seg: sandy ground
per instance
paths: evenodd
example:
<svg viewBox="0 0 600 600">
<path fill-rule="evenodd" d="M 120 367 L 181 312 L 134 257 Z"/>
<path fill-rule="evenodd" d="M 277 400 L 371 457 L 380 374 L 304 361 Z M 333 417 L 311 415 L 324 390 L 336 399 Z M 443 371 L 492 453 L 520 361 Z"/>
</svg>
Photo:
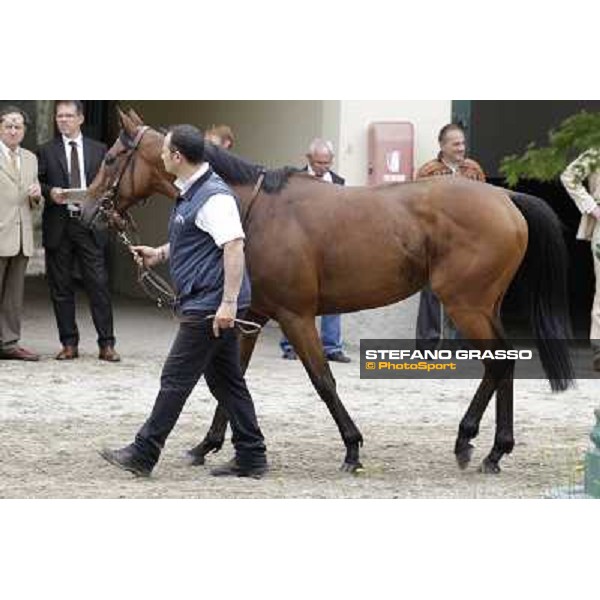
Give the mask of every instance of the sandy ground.
<svg viewBox="0 0 600 600">
<path fill-rule="evenodd" d="M 59 363 L 51 358 L 58 348 L 53 316 L 42 281 L 29 279 L 23 344 L 44 354 L 41 363 L 0 362 L 0 498 L 236 498 L 499 498 L 544 497 L 553 487 L 578 485 L 582 477 L 581 464 L 599 400 L 596 381 L 579 381 L 575 390 L 553 396 L 544 381 L 516 381 L 515 386 L 515 450 L 502 461 L 503 472 L 497 476 L 478 474 L 477 467 L 492 445 L 494 411 L 492 405 L 485 416 L 471 466 L 464 472 L 457 469 L 452 452 L 457 426 L 477 385 L 474 381 L 440 381 L 360 380 L 357 347 L 353 342 L 347 350 L 354 360 L 351 365 L 333 365 L 340 395 L 366 439 L 361 457 L 365 467 L 363 474 L 351 476 L 338 471 L 344 455 L 343 444 L 324 404 L 318 399 L 300 363 L 279 359 L 279 329 L 269 325 L 261 336 L 247 378 L 267 441 L 272 472 L 263 481 L 211 478 L 206 467 L 186 467 L 181 454 L 204 436 L 216 405 L 202 382 L 193 393 L 166 447 L 162 459 L 149 480 L 140 480 L 105 463 L 96 453 L 102 446 L 119 447 L 129 442 L 153 406 L 161 367 L 176 327 L 168 313 L 142 301 L 118 300 L 115 309 L 116 330 L 123 361 L 119 364 L 103 364 L 96 359 L 95 334 L 84 302 L 79 308 L 82 358 L 69 364 Z M 414 324 L 415 303 L 412 299 L 395 308 L 401 336 Z M 228 459 L 232 451 L 228 441 L 221 453 L 209 456 L 207 467 Z M 368 313 L 362 313 L 361 331 L 368 330 Z"/>
</svg>

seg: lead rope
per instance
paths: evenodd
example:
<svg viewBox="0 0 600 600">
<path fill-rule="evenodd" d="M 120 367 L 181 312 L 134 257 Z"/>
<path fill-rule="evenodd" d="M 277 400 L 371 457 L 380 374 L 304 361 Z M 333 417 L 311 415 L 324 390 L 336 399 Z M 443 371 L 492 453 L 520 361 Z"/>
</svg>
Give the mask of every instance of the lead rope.
<svg viewBox="0 0 600 600">
<path fill-rule="evenodd" d="M 260 192 L 266 175 L 266 169 L 261 169 L 259 176 L 255 185 L 253 189 L 252 195 L 248 203 L 248 207 L 245 214 L 242 219 L 243 230 L 245 230 L 249 220 L 250 213 L 254 203 Z"/>
<path fill-rule="evenodd" d="M 138 281 L 148 297 L 155 301 L 159 309 L 167 305 L 175 317 L 176 311 L 177 297 L 174 291 L 168 282 L 152 269 L 138 264 L 130 247 L 134 245 L 124 231 L 119 231 L 117 235 L 119 239 L 131 254 L 134 261 L 138 269 Z M 255 322 L 247 320 L 235 318 L 234 320 L 235 328 L 244 336 L 252 336 L 257 335 L 262 331 L 262 326 Z M 206 316 L 206 320 L 214 320 L 216 314 Z M 151 291 L 152 289 L 156 291 L 155 295 Z"/>
<path fill-rule="evenodd" d="M 137 279 L 147 296 L 156 302 L 158 309 L 166 305 L 175 316 L 175 309 L 177 298 L 175 292 L 166 280 L 152 269 L 139 264 L 135 259 L 135 253 L 130 249 L 134 245 L 124 231 L 118 231 L 117 236 L 130 253 L 138 271 Z M 152 290 L 156 291 L 153 294 Z"/>
<path fill-rule="evenodd" d="M 234 319 L 235 327 L 243 336 L 251 336 L 258 335 L 262 329 L 261 325 L 255 322 L 236 318 Z M 212 320 L 217 316 L 214 314 L 206 316 L 204 320 Z"/>
</svg>

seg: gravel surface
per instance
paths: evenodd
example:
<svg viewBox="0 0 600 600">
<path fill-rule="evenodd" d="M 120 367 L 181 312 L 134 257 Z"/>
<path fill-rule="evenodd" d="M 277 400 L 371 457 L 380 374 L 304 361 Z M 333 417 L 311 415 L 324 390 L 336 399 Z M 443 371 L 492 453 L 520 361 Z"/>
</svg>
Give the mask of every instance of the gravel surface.
<svg viewBox="0 0 600 600">
<path fill-rule="evenodd" d="M 168 314 L 143 301 L 118 300 L 114 309 L 121 364 L 108 364 L 97 361 L 94 332 L 85 301 L 78 307 L 82 358 L 66 364 L 51 359 L 58 348 L 54 319 L 42 280 L 28 280 L 23 344 L 43 354 L 40 363 L 0 362 L 0 497 L 13 498 L 236 498 L 493 498 L 547 497 L 551 489 L 574 487 L 582 481 L 581 466 L 598 401 L 596 381 L 579 380 L 577 389 L 554 395 L 545 381 L 515 381 L 515 450 L 502 461 L 503 472 L 496 476 L 479 474 L 476 468 L 492 446 L 494 410 L 492 404 L 484 418 L 471 465 L 463 472 L 455 465 L 453 446 L 458 425 L 478 384 L 474 381 L 440 381 L 360 380 L 356 331 L 369 338 L 369 321 L 378 335 L 381 328 L 381 311 L 371 311 L 345 318 L 352 364 L 332 364 L 340 396 L 366 439 L 361 455 L 365 469 L 359 476 L 339 472 L 345 448 L 324 404 L 318 399 L 299 361 L 281 361 L 278 345 L 279 331 L 275 325 L 265 327 L 247 376 L 267 442 L 272 471 L 263 481 L 211 478 L 207 468 L 231 457 L 229 442 L 220 453 L 209 456 L 206 467 L 186 467 L 181 454 L 204 436 L 216 405 L 202 381 L 193 392 L 150 480 L 140 480 L 105 463 L 96 453 L 104 446 L 118 447 L 129 443 L 151 409 L 158 386 L 160 370 L 177 326 Z M 415 298 L 382 313 L 397 316 L 398 338 L 413 326 Z"/>
</svg>

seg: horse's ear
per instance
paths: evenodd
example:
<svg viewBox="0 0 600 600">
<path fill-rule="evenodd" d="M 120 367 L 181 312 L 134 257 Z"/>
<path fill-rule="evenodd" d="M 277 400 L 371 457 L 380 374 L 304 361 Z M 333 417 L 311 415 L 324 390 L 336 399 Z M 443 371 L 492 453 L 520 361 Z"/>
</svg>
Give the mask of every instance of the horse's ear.
<svg viewBox="0 0 600 600">
<path fill-rule="evenodd" d="M 124 119 L 126 116 L 119 106 L 117 106 L 116 109 L 119 122 L 122 128 L 124 127 Z"/>
<path fill-rule="evenodd" d="M 129 108 L 128 115 L 136 125 L 137 126 L 143 126 L 144 124 L 143 120 L 136 112 L 133 108 Z"/>
<path fill-rule="evenodd" d="M 136 132 L 137 126 L 130 116 L 117 107 L 120 122 L 123 129 L 130 137 L 134 137 Z"/>
</svg>

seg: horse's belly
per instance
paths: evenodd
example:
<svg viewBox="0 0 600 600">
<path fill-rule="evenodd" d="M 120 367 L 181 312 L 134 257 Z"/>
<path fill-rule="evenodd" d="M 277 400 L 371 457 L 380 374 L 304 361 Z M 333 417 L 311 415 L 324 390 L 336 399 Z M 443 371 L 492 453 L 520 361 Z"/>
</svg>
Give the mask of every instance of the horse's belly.
<svg viewBox="0 0 600 600">
<path fill-rule="evenodd" d="M 326 315 L 328 310 L 335 308 L 341 312 L 367 309 L 392 304 L 408 297 L 422 288 L 426 280 L 423 270 L 408 260 L 401 260 L 398 256 L 391 260 L 380 256 L 367 263 L 358 261 L 349 268 L 341 268 L 337 271 L 326 272 L 321 282 L 319 298 L 319 307 Z"/>
</svg>

